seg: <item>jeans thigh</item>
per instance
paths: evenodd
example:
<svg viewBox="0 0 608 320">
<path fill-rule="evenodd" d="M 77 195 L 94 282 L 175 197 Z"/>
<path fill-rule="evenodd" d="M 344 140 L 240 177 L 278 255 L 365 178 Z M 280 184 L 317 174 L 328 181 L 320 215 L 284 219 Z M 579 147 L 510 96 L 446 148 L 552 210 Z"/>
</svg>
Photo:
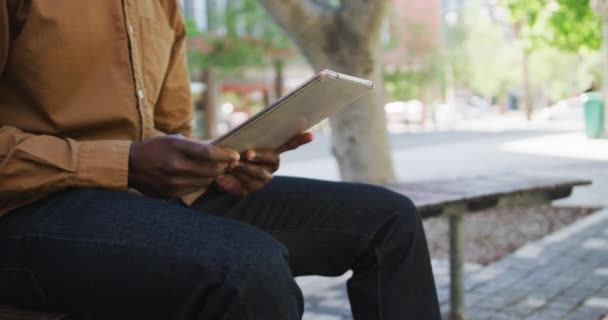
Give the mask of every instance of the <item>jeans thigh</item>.
<svg viewBox="0 0 608 320">
<path fill-rule="evenodd" d="M 202 280 L 212 283 L 224 283 L 228 272 L 238 267 L 266 261 L 271 257 L 286 255 L 286 249 L 264 232 L 243 223 L 194 211 L 172 203 L 123 193 L 99 190 L 73 190 L 57 194 L 34 205 L 19 209 L 0 219 L 0 283 L 10 285 L 1 287 L 0 304 L 57 309 L 79 315 L 96 314 L 96 318 L 129 319 L 169 319 Z M 239 281 L 240 272 L 229 278 Z M 117 310 L 123 310 L 119 318 Z"/>
<path fill-rule="evenodd" d="M 420 225 L 420 218 L 415 206 L 408 198 L 382 187 L 365 184 L 333 182 L 291 177 L 275 177 L 273 181 L 260 191 L 243 197 L 234 196 L 215 190 L 208 191 L 193 207 L 197 210 L 251 224 L 267 232 L 286 245 L 289 250 L 291 267 L 295 275 L 317 274 L 331 276 L 342 274 L 352 266 L 359 253 L 370 247 L 371 242 L 378 233 L 398 219 L 403 220 L 414 229 Z"/>
</svg>

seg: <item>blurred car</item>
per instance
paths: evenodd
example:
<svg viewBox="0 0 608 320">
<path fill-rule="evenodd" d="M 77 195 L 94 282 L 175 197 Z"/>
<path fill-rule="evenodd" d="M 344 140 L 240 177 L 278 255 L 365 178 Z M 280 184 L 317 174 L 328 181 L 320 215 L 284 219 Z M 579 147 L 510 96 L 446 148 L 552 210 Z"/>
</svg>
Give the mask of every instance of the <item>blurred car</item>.
<svg viewBox="0 0 608 320">
<path fill-rule="evenodd" d="M 583 120 L 584 116 L 583 108 L 585 96 L 581 95 L 582 96 L 577 96 L 568 98 L 548 107 L 541 109 L 538 113 L 538 117 L 543 120 L 551 121 L 568 120 Z"/>
<path fill-rule="evenodd" d="M 411 100 L 407 101 L 397 101 L 386 104 L 384 108 L 386 113 L 387 120 L 389 123 L 408 124 L 419 124 L 423 122 L 424 116 L 424 105 L 421 101 L 417 100 Z"/>
</svg>

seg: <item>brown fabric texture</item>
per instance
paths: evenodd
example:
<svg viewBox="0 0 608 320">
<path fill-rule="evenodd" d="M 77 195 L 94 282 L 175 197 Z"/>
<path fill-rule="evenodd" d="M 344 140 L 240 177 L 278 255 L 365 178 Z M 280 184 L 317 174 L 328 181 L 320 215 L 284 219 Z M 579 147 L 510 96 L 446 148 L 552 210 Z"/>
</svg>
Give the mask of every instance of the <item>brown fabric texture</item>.
<svg viewBox="0 0 608 320">
<path fill-rule="evenodd" d="M 68 188 L 98 188 L 127 191 L 129 149 L 131 142 L 163 134 L 180 134 L 191 136 L 192 105 L 185 50 L 185 24 L 177 0 L 0 0 L 0 215 L 25 204 L 33 202 L 55 192 Z"/>
</svg>

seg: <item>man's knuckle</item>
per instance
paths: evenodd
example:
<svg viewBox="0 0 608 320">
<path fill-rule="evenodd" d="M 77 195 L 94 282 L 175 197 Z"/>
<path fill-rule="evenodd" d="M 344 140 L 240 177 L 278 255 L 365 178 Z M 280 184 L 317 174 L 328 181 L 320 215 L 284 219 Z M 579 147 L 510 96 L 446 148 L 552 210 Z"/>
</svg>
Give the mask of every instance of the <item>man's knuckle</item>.
<svg viewBox="0 0 608 320">
<path fill-rule="evenodd" d="M 177 171 L 181 168 L 181 162 L 179 158 L 177 157 L 168 157 L 166 161 L 165 166 L 168 171 L 173 173 Z"/>
<path fill-rule="evenodd" d="M 201 145 L 199 149 L 199 152 L 200 156 L 206 159 L 209 159 L 213 154 L 213 147 L 209 145 Z"/>
<path fill-rule="evenodd" d="M 178 189 L 180 187 L 181 183 L 180 179 L 174 176 L 171 176 L 166 179 L 166 185 L 169 189 L 170 190 L 174 191 Z"/>
</svg>

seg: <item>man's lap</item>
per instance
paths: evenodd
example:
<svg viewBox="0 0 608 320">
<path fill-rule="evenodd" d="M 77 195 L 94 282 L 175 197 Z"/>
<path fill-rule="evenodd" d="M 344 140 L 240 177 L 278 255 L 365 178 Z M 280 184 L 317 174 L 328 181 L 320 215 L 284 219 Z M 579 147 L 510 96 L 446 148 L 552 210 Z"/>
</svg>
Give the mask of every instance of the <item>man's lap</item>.
<svg viewBox="0 0 608 320">
<path fill-rule="evenodd" d="M 380 227 L 398 215 L 406 214 L 416 224 L 415 208 L 408 199 L 378 187 L 363 185 L 278 177 L 262 191 L 243 197 L 234 197 L 212 189 L 190 209 L 176 203 L 123 193 L 101 190 L 73 190 L 60 193 L 31 206 L 17 210 L 0 220 L 0 262 L 13 267 L 31 270 L 54 304 L 62 306 L 74 299 L 69 293 L 93 291 L 99 296 L 94 299 L 112 299 L 116 301 L 129 301 L 128 296 L 135 294 L 149 295 L 148 303 L 154 303 L 155 298 L 168 296 L 167 287 L 176 292 L 192 290 L 192 278 L 204 274 L 211 279 L 224 276 L 227 266 L 257 265 L 264 261 L 279 261 L 287 255 L 284 245 L 288 247 L 291 255 L 289 262 L 294 275 L 314 274 L 338 275 L 348 270 L 353 260 L 369 243 Z M 157 303 L 173 307 L 165 300 Z M 93 308 L 81 302 L 82 308 Z M 67 283 L 74 288 L 66 290 Z M 154 290 L 163 290 L 163 296 Z"/>
</svg>

